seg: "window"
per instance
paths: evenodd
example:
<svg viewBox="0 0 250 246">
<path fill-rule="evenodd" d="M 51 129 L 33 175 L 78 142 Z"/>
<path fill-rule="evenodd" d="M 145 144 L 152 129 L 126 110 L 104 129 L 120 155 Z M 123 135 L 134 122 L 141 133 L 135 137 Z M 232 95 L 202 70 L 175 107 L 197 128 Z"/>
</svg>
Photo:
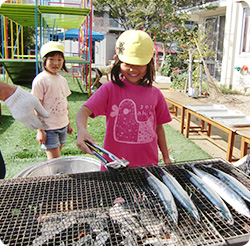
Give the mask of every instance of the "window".
<svg viewBox="0 0 250 246">
<path fill-rule="evenodd" d="M 206 32 L 208 36 L 208 39 L 212 41 L 210 44 L 210 48 L 216 52 L 215 57 L 209 57 L 206 62 L 207 62 L 207 66 L 211 75 L 215 78 L 219 80 L 220 80 L 221 72 L 221 66 L 223 54 L 223 44 L 224 38 L 225 22 L 225 18 L 224 14 L 219 16 L 215 16 L 206 18 L 205 20 L 205 24 Z"/>
<path fill-rule="evenodd" d="M 249 7 L 244 9 L 243 25 L 243 29 L 242 46 L 242 52 L 250 52 L 250 9 Z"/>
</svg>

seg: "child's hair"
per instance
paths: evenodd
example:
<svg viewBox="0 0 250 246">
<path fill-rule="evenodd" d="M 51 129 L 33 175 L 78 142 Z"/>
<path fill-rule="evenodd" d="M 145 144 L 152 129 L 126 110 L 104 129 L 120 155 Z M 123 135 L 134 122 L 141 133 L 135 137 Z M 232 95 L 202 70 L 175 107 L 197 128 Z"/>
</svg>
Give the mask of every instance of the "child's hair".
<svg viewBox="0 0 250 246">
<path fill-rule="evenodd" d="M 145 76 L 140 80 L 138 85 L 151 87 L 153 83 L 155 76 L 155 71 L 154 62 L 153 57 L 147 65 L 147 71 Z M 117 86 L 123 87 L 124 85 L 120 78 L 122 75 L 121 71 L 120 70 L 120 65 L 122 62 L 122 60 L 121 62 L 117 56 L 116 59 L 112 68 L 111 73 L 111 79 L 113 83 L 119 85 Z"/>
<path fill-rule="evenodd" d="M 65 60 L 64 55 L 62 52 L 58 51 L 54 51 L 47 53 L 42 59 L 42 65 L 45 70 L 47 70 L 46 68 L 46 64 L 48 57 L 52 57 L 56 55 L 57 54 L 59 55 L 63 58 L 64 62 L 63 60 L 63 65 L 61 69 L 63 71 L 68 72 L 68 69 L 67 69 Z"/>
</svg>

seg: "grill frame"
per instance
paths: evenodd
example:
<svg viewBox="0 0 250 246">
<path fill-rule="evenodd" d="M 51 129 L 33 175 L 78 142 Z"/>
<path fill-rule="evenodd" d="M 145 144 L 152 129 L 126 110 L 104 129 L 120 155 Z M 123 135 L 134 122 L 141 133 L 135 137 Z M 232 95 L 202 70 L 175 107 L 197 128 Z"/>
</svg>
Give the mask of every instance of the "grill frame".
<svg viewBox="0 0 250 246">
<path fill-rule="evenodd" d="M 235 221 L 234 226 L 229 226 L 216 216 L 217 211 L 204 195 L 197 189 L 175 165 L 163 167 L 169 171 L 192 197 L 202 219 L 198 224 L 176 200 L 179 216 L 178 226 L 174 225 L 157 195 L 152 191 L 147 182 L 142 168 L 133 168 L 125 170 L 120 174 L 111 171 L 41 177 L 16 179 L 9 179 L 0 181 L 0 237 L 3 243 L 11 245 L 31 245 L 35 239 L 42 235 L 41 228 L 48 225 L 46 219 L 60 223 L 60 218 L 73 218 L 78 221 L 55 235 L 52 239 L 41 245 L 55 245 L 62 241 L 68 246 L 78 241 L 77 237 L 83 232 L 87 233 L 88 226 L 85 221 L 89 218 L 90 214 L 94 217 L 98 214 L 108 214 L 110 209 L 114 206 L 114 199 L 121 197 L 126 200 L 123 204 L 124 209 L 132 213 L 135 218 L 144 211 L 152 212 L 156 217 L 165 223 L 168 233 L 174 233 L 178 240 L 178 245 L 220 245 L 241 243 L 250 240 L 250 225 L 249 220 L 239 214 L 228 205 Z M 210 159 L 176 163 L 182 165 L 196 163 L 198 167 L 206 171 L 201 165 L 213 164 L 213 166 L 234 176 L 250 190 L 250 178 L 227 162 L 221 159 Z M 119 245 L 125 238 L 119 234 L 119 224 L 108 218 L 108 225 L 106 229 L 110 236 L 105 245 Z M 148 170 L 158 177 L 159 172 L 156 167 L 148 167 Z M 143 245 L 143 241 L 139 238 L 138 245 Z M 96 233 L 91 233 L 92 238 L 96 238 Z M 150 234 L 145 238 L 151 238 Z M 176 245 L 173 241 L 172 245 Z M 250 204 L 247 204 L 250 209 Z"/>
</svg>

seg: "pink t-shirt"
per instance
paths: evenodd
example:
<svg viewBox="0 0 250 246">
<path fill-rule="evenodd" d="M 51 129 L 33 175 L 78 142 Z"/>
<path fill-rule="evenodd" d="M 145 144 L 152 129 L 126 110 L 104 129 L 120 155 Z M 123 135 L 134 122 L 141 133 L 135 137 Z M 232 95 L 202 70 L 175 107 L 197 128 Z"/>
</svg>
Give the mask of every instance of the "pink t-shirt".
<svg viewBox="0 0 250 246">
<path fill-rule="evenodd" d="M 68 86 L 67 81 L 64 77 L 58 74 L 57 75 L 53 75 L 47 72 L 48 71 L 43 71 L 37 75 L 34 79 L 32 83 L 32 94 L 36 96 L 42 103 L 43 107 L 48 111 L 50 116 L 42 119 L 49 125 L 49 130 L 60 129 L 68 125 L 69 123 L 67 106 L 68 106 L 67 98 L 71 93 L 71 92 Z"/>
<path fill-rule="evenodd" d="M 122 79 L 125 85 L 124 87 L 120 87 L 112 82 L 111 81 L 104 84 L 92 95 L 84 105 L 88 107 L 94 113 L 90 116 L 93 118 L 99 115 L 106 115 L 106 130 L 104 142 L 104 148 L 114 154 L 119 158 L 123 157 L 130 162 L 130 167 L 137 166 L 158 164 L 158 149 L 156 127 L 157 125 L 166 123 L 172 121 L 166 101 L 160 90 L 155 87 L 147 87 L 134 85 Z"/>
</svg>

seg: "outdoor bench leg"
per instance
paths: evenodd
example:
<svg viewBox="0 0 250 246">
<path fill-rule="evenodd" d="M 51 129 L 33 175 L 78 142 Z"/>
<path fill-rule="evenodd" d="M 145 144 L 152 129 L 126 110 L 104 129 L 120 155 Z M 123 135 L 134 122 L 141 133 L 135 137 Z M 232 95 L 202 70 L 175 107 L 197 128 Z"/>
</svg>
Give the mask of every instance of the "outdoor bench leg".
<svg viewBox="0 0 250 246">
<path fill-rule="evenodd" d="M 204 131 L 205 125 L 205 121 L 203 120 L 201 120 L 200 130 L 203 131 Z"/>
<path fill-rule="evenodd" d="M 191 119 L 191 113 L 190 115 L 189 111 L 187 111 L 187 117 L 186 126 L 185 137 L 188 138 L 189 138 L 190 123 Z"/>
<path fill-rule="evenodd" d="M 211 134 L 211 124 L 209 122 L 207 125 L 207 136 L 209 136 L 210 138 Z"/>
<path fill-rule="evenodd" d="M 231 131 L 228 136 L 228 142 L 227 153 L 226 160 L 230 162 L 232 161 L 233 150 L 234 142 L 235 132 L 233 132 Z"/>
<path fill-rule="evenodd" d="M 178 107 L 176 106 L 174 106 L 174 114 L 177 118 L 178 116 Z"/>
<path fill-rule="evenodd" d="M 242 136 L 241 141 L 241 158 L 245 156 L 246 155 L 247 155 L 248 142 L 247 144 L 245 137 Z"/>
<path fill-rule="evenodd" d="M 180 123 L 180 131 L 183 135 L 184 131 L 184 126 L 185 122 L 184 124 L 185 120 L 185 109 L 183 106 L 181 109 L 181 114 L 180 118 L 181 116 Z"/>
</svg>

